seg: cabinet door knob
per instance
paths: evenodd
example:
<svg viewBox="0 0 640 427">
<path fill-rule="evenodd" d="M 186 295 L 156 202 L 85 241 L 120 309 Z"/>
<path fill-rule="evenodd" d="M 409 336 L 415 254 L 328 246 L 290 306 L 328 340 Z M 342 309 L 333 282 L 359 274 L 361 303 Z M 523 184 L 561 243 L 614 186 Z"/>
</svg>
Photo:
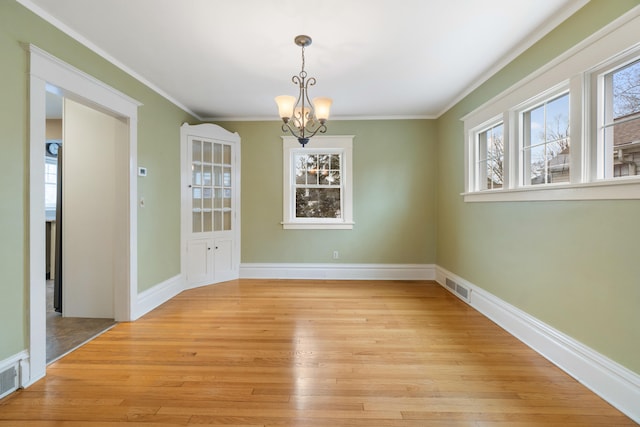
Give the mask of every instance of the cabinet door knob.
<svg viewBox="0 0 640 427">
<path fill-rule="evenodd" d="M 206 248 L 209 250 L 211 250 L 211 247 Z"/>
</svg>

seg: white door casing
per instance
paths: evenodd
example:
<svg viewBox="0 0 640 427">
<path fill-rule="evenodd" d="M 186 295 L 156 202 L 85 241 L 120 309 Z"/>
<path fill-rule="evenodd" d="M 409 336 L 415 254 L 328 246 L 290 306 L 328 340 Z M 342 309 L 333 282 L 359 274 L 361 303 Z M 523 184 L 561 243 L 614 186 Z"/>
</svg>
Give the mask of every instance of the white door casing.
<svg viewBox="0 0 640 427">
<path fill-rule="evenodd" d="M 182 260 L 181 265 L 187 288 L 195 287 L 239 278 L 240 250 L 240 140 L 239 134 L 229 132 L 219 126 L 211 124 L 189 125 L 185 123 L 181 128 L 182 200 Z"/>
<path fill-rule="evenodd" d="M 137 292 L 137 114 L 140 103 L 87 74 L 54 57 L 33 45 L 24 45 L 29 54 L 30 74 L 29 99 L 30 116 L 29 129 L 29 336 L 29 361 L 21 361 L 20 386 L 26 387 L 46 375 L 46 297 L 45 274 L 45 226 L 44 183 L 46 103 L 46 91 L 55 91 L 61 96 L 73 99 L 102 109 L 123 120 L 128 124 L 126 132 L 126 143 L 121 147 L 123 155 L 128 157 L 126 176 L 121 177 L 123 185 L 128 189 L 125 211 L 127 216 L 124 226 L 126 230 L 123 245 L 127 249 L 121 255 L 118 276 L 121 280 L 114 290 L 114 318 L 119 321 L 131 320 L 134 312 Z"/>
</svg>

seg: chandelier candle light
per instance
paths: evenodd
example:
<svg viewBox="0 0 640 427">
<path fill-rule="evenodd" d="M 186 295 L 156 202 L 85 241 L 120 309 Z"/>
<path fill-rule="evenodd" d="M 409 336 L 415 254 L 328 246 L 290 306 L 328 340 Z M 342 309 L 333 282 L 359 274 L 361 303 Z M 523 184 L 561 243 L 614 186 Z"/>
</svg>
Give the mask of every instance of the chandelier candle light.
<svg viewBox="0 0 640 427">
<path fill-rule="evenodd" d="M 325 124 L 329 117 L 330 108 L 332 103 L 332 99 L 324 97 L 317 97 L 310 101 L 308 95 L 308 87 L 316 84 L 316 80 L 313 76 L 307 79 L 307 74 L 305 70 L 305 48 L 311 44 L 312 40 L 309 36 L 303 35 L 298 35 L 294 40 L 296 45 L 302 47 L 302 67 L 300 73 L 292 77 L 292 82 L 299 86 L 299 94 L 297 100 L 294 96 L 284 95 L 275 97 L 281 119 L 283 120 L 282 131 L 289 132 L 297 138 L 300 144 L 304 147 L 317 132 L 325 133 L 327 128 Z"/>
</svg>

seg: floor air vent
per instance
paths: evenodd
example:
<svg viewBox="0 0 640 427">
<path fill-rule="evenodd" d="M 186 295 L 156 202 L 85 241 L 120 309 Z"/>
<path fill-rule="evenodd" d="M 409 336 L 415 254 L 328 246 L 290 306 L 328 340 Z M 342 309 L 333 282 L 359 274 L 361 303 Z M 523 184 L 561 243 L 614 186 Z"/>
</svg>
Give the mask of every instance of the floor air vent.
<svg viewBox="0 0 640 427">
<path fill-rule="evenodd" d="M 0 373 L 0 398 L 1 398 L 16 390 L 18 385 L 17 380 L 17 371 L 16 366 L 12 366 Z"/>
<path fill-rule="evenodd" d="M 456 284 L 456 288 L 455 291 L 459 296 L 465 300 L 468 300 L 469 293 L 469 289 L 468 289 L 465 287 L 458 284 Z"/>
<path fill-rule="evenodd" d="M 455 291 L 456 285 L 456 283 L 452 280 L 448 278 L 447 277 L 445 283 L 447 287 L 453 291 Z"/>
</svg>

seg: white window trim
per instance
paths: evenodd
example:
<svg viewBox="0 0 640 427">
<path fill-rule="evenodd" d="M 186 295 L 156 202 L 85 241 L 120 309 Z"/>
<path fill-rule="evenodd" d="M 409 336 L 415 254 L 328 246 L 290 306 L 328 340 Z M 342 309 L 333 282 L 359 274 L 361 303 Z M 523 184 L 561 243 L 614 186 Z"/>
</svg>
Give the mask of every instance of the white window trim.
<svg viewBox="0 0 640 427">
<path fill-rule="evenodd" d="M 640 56 L 640 38 L 636 29 L 640 27 L 640 6 L 638 6 L 523 80 L 464 117 L 465 147 L 465 186 L 463 194 L 465 202 L 563 200 L 591 200 L 640 199 L 640 177 L 597 179 L 594 160 L 596 144 L 592 129 L 597 99 L 591 88 L 592 74 L 601 72 L 603 64 L 608 64 L 622 53 L 626 55 L 635 50 Z M 568 86 L 570 90 L 571 152 L 571 183 L 534 185 L 524 186 L 519 179 L 519 113 L 522 107 L 550 91 L 560 91 Z M 502 189 L 476 191 L 473 172 L 475 134 L 484 126 L 503 115 L 505 142 L 505 182 Z"/>
<path fill-rule="evenodd" d="M 309 144 L 313 147 L 302 148 L 294 136 L 283 136 L 283 218 L 282 224 L 284 229 L 352 229 L 354 224 L 353 219 L 353 206 L 352 157 L 353 135 L 345 136 L 314 136 Z M 340 151 L 342 155 L 342 172 L 341 181 L 343 186 L 342 199 L 342 218 L 295 218 L 295 212 L 294 193 L 295 181 L 292 164 L 293 156 L 296 152 L 304 152 L 304 150 L 317 152 L 317 150 Z"/>
</svg>

